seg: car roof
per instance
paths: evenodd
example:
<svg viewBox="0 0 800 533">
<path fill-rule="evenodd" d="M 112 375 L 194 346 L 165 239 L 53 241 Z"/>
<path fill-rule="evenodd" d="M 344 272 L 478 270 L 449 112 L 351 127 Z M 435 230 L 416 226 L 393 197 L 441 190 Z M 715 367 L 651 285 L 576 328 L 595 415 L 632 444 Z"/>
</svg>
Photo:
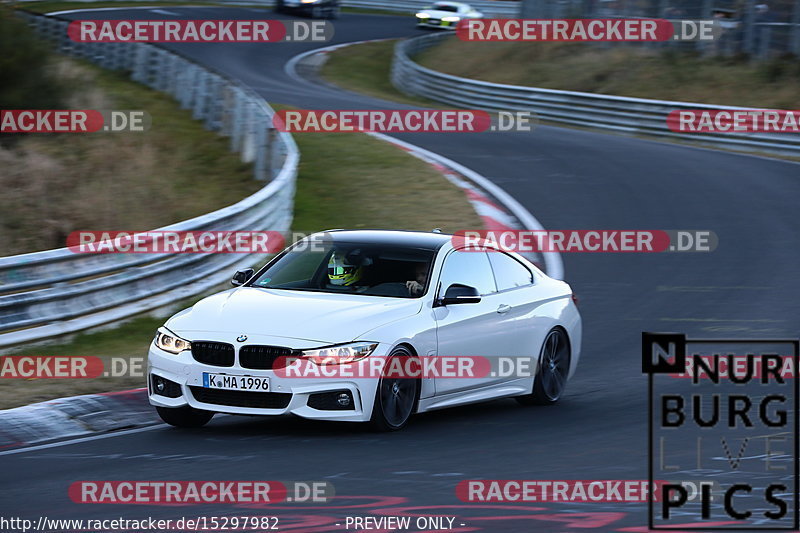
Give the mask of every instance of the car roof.
<svg viewBox="0 0 800 533">
<path fill-rule="evenodd" d="M 442 233 L 398 230 L 344 230 L 339 229 L 322 232 L 335 242 L 382 244 L 431 250 L 437 250 L 451 241 L 452 235 Z"/>
</svg>

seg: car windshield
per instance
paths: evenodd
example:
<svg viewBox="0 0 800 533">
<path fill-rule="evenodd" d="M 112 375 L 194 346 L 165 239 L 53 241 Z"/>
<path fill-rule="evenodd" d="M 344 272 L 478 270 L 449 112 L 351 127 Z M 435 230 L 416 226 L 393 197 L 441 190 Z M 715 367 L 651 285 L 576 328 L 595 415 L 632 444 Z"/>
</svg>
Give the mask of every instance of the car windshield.
<svg viewBox="0 0 800 533">
<path fill-rule="evenodd" d="M 449 12 L 458 12 L 458 7 L 453 5 L 445 4 L 434 4 L 433 6 L 428 9 Z"/>
<path fill-rule="evenodd" d="M 405 298 L 418 298 L 427 291 L 431 265 L 435 252 L 431 250 L 369 243 L 326 242 L 328 243 L 301 244 L 285 252 L 249 285 L 262 288 Z"/>
</svg>

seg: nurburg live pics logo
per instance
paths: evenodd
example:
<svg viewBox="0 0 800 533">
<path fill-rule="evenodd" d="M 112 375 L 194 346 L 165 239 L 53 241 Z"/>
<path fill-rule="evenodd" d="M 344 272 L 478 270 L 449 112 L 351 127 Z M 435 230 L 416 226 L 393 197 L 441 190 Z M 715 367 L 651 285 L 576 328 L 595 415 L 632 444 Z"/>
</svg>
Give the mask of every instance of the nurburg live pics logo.
<svg viewBox="0 0 800 533">
<path fill-rule="evenodd" d="M 800 530 L 800 471 L 798 467 L 798 405 L 800 382 L 797 375 L 800 344 L 798 339 L 687 339 L 684 334 L 644 332 L 642 336 L 642 371 L 648 375 L 649 441 L 648 468 L 651 487 L 656 479 L 674 480 L 658 487 L 659 495 L 649 494 L 649 528 L 657 530 L 674 529 L 680 523 L 699 522 L 701 527 L 679 527 L 683 530 Z"/>
</svg>

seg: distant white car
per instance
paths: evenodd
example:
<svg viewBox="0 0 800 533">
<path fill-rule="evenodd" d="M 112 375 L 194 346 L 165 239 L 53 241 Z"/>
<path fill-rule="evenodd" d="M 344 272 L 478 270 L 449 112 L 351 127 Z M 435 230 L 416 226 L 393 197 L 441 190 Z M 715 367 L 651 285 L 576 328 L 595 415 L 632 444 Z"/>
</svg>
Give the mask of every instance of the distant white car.
<svg viewBox="0 0 800 533">
<path fill-rule="evenodd" d="M 455 30 L 460 21 L 466 19 L 476 19 L 483 18 L 484 15 L 467 4 L 456 2 L 442 1 L 444 2 L 438 2 L 427 8 L 416 13 L 416 19 L 419 27 L 429 27 L 449 29 Z"/>
<path fill-rule="evenodd" d="M 552 404 L 559 400 L 578 362 L 581 344 L 581 319 L 568 284 L 549 277 L 519 255 L 496 251 L 470 251 L 445 234 L 397 231 L 329 231 L 320 242 L 312 235 L 285 250 L 255 274 L 251 268 L 235 274 L 234 288 L 209 297 L 170 318 L 157 333 L 149 349 L 148 374 L 149 399 L 165 422 L 181 427 L 201 427 L 216 413 L 247 415 L 295 415 L 310 419 L 369 422 L 382 431 L 401 429 L 413 413 L 506 397 L 515 397 L 522 403 Z M 532 372 L 517 374 L 410 378 L 402 376 L 365 375 L 357 369 L 377 361 L 379 371 L 394 360 L 402 362 L 425 357 L 434 361 L 451 356 L 476 356 L 493 363 L 512 355 Z M 288 360 L 306 363 L 312 375 L 289 375 Z"/>
</svg>

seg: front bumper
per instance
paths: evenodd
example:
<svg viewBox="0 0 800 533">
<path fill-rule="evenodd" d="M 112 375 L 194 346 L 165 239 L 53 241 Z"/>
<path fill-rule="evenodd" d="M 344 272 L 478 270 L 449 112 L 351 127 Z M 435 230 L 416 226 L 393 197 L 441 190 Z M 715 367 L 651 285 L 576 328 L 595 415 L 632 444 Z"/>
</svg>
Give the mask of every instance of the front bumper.
<svg viewBox="0 0 800 533">
<path fill-rule="evenodd" d="M 440 19 L 422 18 L 417 18 L 417 23 L 418 27 L 432 28 L 445 29 L 456 30 L 459 23 L 458 21 L 444 21 Z"/>
<path fill-rule="evenodd" d="M 223 367 L 197 362 L 189 350 L 174 355 L 160 349 L 151 343 L 148 360 L 148 395 L 150 403 L 155 406 L 171 408 L 186 406 L 214 412 L 243 415 L 260 415 L 273 416 L 291 414 L 310 419 L 361 422 L 370 420 L 379 379 L 371 378 L 327 378 L 323 377 L 305 378 L 279 376 L 274 370 L 258 370 L 240 367 L 237 342 L 219 339 L 235 346 L 235 361 L 233 366 Z M 268 377 L 270 381 L 270 392 L 239 391 L 226 391 L 203 387 L 203 372 L 258 377 Z M 352 408 L 345 409 L 330 403 L 331 394 L 321 395 L 323 393 L 348 393 L 352 399 Z M 154 389 L 154 376 L 171 382 L 160 394 Z M 380 344 L 373 355 L 386 355 L 387 346 Z M 253 343 L 280 346 L 285 344 L 286 338 L 282 341 Z"/>
<path fill-rule="evenodd" d="M 301 3 L 288 3 L 284 2 L 283 9 L 288 12 L 301 14 L 306 15 L 311 15 L 314 7 L 321 7 L 326 9 L 330 6 L 326 4 L 321 4 L 309 3 L 305 4 Z"/>
</svg>

